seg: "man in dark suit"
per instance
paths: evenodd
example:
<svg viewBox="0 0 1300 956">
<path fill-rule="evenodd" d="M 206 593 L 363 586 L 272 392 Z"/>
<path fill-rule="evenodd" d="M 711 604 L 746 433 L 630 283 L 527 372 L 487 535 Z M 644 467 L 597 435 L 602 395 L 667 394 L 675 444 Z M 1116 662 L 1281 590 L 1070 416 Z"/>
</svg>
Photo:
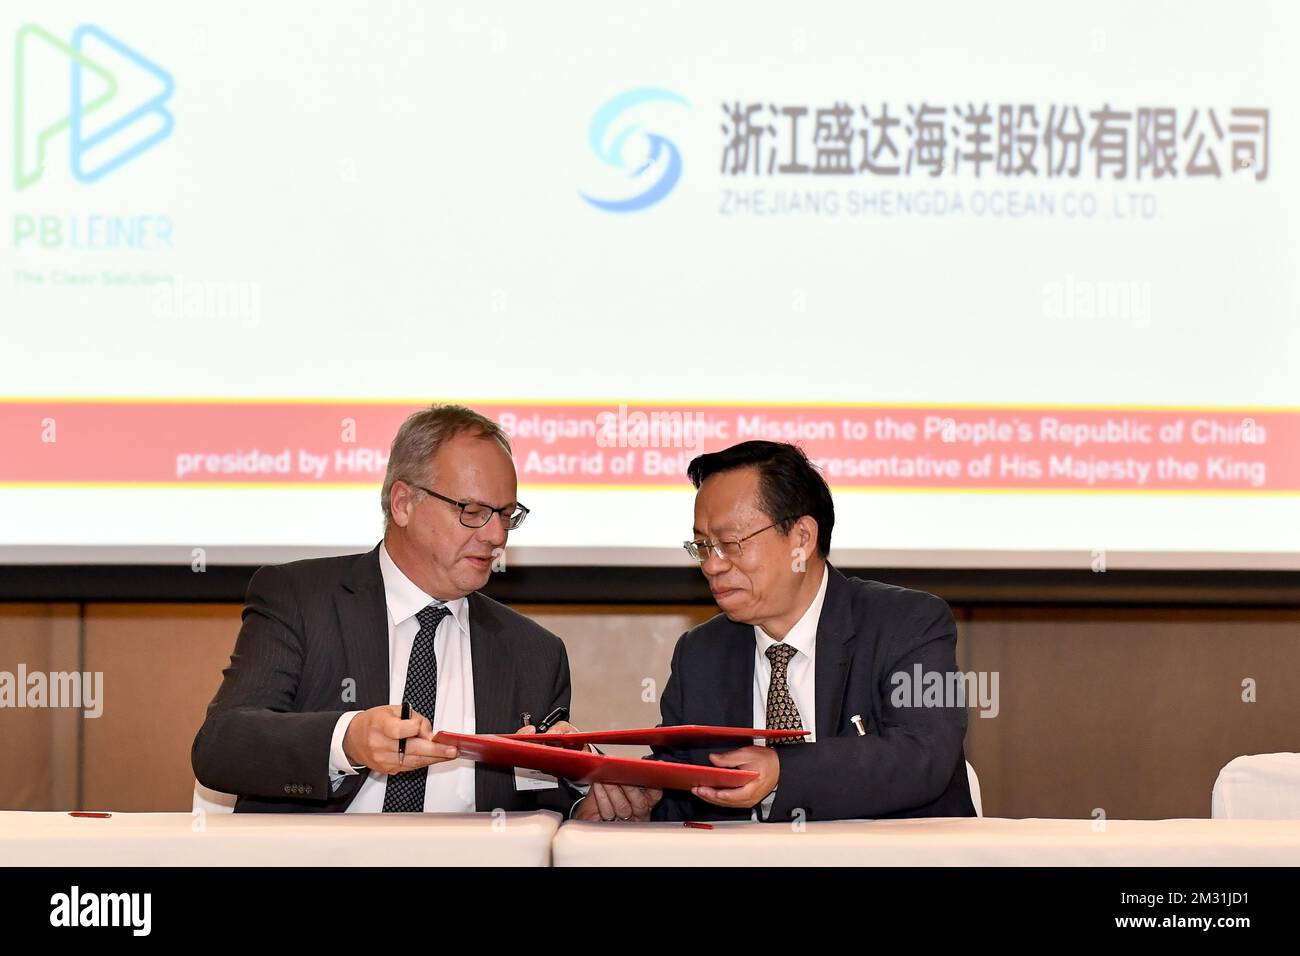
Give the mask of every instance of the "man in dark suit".
<svg viewBox="0 0 1300 956">
<path fill-rule="evenodd" d="M 845 576 L 827 562 L 835 513 L 828 485 L 799 448 L 786 444 L 753 440 L 691 461 L 688 474 L 696 489 L 694 537 L 685 547 L 699 562 L 722 613 L 683 635 L 674 650 L 671 675 L 660 700 L 663 725 L 695 724 L 811 730 L 806 741 L 738 748 L 655 749 L 658 758 L 756 771 L 759 777 L 735 789 L 698 787 L 689 793 L 596 785 L 575 813 L 576 818 L 680 820 L 747 819 L 774 821 L 975 815 L 968 784 L 963 744 L 966 725 L 964 700 L 930 699 L 903 687 L 921 675 L 938 675 L 950 687 L 956 672 L 956 626 L 947 604 L 934 595 Z"/>
<path fill-rule="evenodd" d="M 230 664 L 192 747 L 192 764 L 200 784 L 238 796 L 235 812 L 434 812 L 551 809 L 567 814 L 578 795 L 566 783 L 475 764 L 458 756 L 456 748 L 432 742 L 434 729 L 478 733 L 532 732 L 522 713 L 544 715 L 570 702 L 569 662 L 562 641 L 534 622 L 477 592 L 486 582 L 508 538 L 528 512 L 516 499 L 517 483 L 507 438 L 495 423 L 461 406 L 434 406 L 408 417 L 394 440 L 382 493 L 386 527 L 382 543 L 370 552 L 261 568 L 250 581 L 242 626 Z M 401 701 L 412 705 L 410 719 L 400 719 Z M 561 720 L 553 731 L 572 729 Z"/>
</svg>

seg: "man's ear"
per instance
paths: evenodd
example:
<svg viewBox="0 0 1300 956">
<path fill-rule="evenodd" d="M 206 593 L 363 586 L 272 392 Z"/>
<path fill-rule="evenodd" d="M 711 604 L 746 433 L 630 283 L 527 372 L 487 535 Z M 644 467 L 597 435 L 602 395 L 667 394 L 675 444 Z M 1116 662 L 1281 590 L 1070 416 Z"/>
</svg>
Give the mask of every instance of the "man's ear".
<svg viewBox="0 0 1300 956">
<path fill-rule="evenodd" d="M 410 519 L 410 513 L 414 497 L 413 490 L 404 482 L 399 480 L 394 482 L 390 489 L 389 502 L 389 508 L 392 523 L 402 528 L 406 527 Z"/>
<path fill-rule="evenodd" d="M 811 557 L 817 548 L 818 536 L 818 526 L 816 520 L 807 514 L 797 520 L 793 529 L 796 534 L 795 544 L 801 548 L 806 557 Z"/>
</svg>

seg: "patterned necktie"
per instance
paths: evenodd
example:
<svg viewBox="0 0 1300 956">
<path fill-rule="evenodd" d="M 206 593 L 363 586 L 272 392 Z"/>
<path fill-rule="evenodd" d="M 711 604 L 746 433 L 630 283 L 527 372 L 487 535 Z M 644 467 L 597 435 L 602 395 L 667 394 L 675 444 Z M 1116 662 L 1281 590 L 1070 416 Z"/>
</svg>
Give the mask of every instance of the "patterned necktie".
<svg viewBox="0 0 1300 956">
<path fill-rule="evenodd" d="M 765 652 L 771 664 L 771 676 L 767 698 L 766 713 L 766 729 L 803 729 L 801 716 L 789 690 L 787 675 L 788 663 L 797 650 L 783 643 L 771 645 Z M 768 740 L 768 746 L 803 742 L 803 737 L 778 740 Z"/>
<path fill-rule="evenodd" d="M 437 692 L 437 661 L 433 644 L 439 623 L 450 614 L 448 608 L 440 604 L 430 604 L 416 614 L 419 630 L 412 645 L 406 675 L 404 699 L 410 703 L 412 711 L 421 714 L 433 723 Z M 423 812 L 428 767 L 388 775 L 382 812 Z"/>
</svg>

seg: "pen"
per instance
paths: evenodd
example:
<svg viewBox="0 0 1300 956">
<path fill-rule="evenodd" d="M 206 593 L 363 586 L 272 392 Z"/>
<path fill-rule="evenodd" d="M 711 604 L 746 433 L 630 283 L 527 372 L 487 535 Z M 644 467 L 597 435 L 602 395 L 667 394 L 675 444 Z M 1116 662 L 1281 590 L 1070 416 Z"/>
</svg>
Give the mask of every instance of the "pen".
<svg viewBox="0 0 1300 956">
<path fill-rule="evenodd" d="M 562 706 L 556 708 L 549 714 L 535 727 L 538 734 L 546 733 L 552 725 L 567 718 L 568 714 L 567 708 Z"/>
<path fill-rule="evenodd" d="M 405 744 L 406 740 L 404 737 L 399 739 L 398 751 L 399 759 L 399 765 L 404 765 Z M 410 705 L 408 701 L 403 701 L 401 709 L 401 719 L 404 721 L 410 719 Z"/>
</svg>

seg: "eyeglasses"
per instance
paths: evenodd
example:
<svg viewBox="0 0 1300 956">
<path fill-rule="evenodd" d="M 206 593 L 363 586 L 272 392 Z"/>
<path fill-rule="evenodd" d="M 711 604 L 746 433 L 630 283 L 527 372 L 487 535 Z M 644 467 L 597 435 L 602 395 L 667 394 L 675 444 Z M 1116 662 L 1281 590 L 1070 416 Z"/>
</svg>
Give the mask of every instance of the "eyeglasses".
<svg viewBox="0 0 1300 956">
<path fill-rule="evenodd" d="M 775 522 L 742 537 L 727 540 L 705 541 L 689 541 L 683 542 L 683 546 L 691 558 L 702 563 L 706 560 L 710 550 L 721 559 L 733 561 L 743 555 L 742 542 L 776 526 L 780 522 Z"/>
<path fill-rule="evenodd" d="M 421 485 L 409 483 L 413 487 L 434 498 L 455 506 L 459 509 L 459 520 L 463 526 L 476 529 L 486 526 L 494 514 L 502 515 L 507 530 L 515 530 L 522 524 L 530 509 L 517 502 L 500 508 L 495 508 L 479 502 L 471 501 L 460 501 L 435 492 Z"/>
</svg>

